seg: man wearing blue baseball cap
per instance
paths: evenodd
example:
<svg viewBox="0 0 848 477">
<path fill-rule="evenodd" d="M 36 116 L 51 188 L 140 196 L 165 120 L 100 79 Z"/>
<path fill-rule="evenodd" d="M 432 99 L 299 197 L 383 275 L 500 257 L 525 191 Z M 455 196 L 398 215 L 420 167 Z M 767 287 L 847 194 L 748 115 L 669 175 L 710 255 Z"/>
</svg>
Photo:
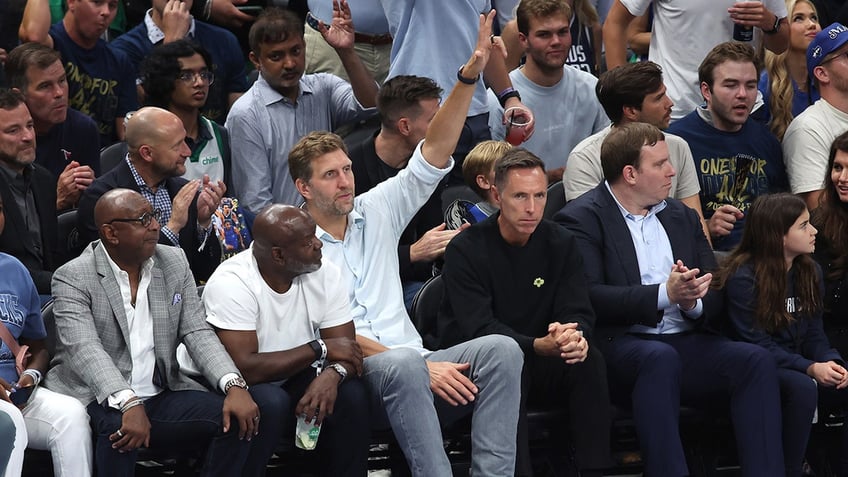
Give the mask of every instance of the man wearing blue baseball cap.
<svg viewBox="0 0 848 477">
<path fill-rule="evenodd" d="M 818 199 L 822 192 L 824 179 L 827 172 L 828 155 L 834 138 L 848 129 L 848 55 L 848 28 L 840 23 L 833 23 L 818 33 L 808 47 L 807 52 L 808 79 L 820 90 L 821 98 L 791 122 L 785 134 L 783 142 L 784 158 L 792 192 L 803 197 L 811 210 L 818 206 Z"/>
</svg>

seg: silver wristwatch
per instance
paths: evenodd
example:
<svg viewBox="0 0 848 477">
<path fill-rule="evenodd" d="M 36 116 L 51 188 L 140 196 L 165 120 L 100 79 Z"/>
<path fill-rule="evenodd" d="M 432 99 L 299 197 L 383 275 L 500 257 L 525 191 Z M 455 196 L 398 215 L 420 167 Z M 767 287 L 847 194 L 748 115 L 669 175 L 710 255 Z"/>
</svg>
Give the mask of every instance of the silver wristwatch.
<svg viewBox="0 0 848 477">
<path fill-rule="evenodd" d="M 241 376 L 237 376 L 229 380 L 224 386 L 224 393 L 226 394 L 233 387 L 238 387 L 247 390 L 248 386 L 245 380 Z"/>
<path fill-rule="evenodd" d="M 339 382 L 340 385 L 347 378 L 348 372 L 344 366 L 338 363 L 332 363 L 327 366 L 327 368 L 331 368 L 337 372 L 341 377 L 341 379 Z"/>
</svg>

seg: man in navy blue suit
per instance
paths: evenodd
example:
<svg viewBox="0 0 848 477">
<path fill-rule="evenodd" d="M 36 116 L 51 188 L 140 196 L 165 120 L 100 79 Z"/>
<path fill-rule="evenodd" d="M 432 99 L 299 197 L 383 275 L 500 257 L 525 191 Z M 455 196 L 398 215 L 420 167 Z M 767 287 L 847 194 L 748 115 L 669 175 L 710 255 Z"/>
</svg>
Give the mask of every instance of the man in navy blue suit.
<svg viewBox="0 0 848 477">
<path fill-rule="evenodd" d="M 747 477 L 783 475 L 779 393 L 774 360 L 757 347 L 735 342 L 709 332 L 709 322 L 722 314 L 720 297 L 709 289 L 712 274 L 704 273 L 717 265 L 695 211 L 668 196 L 674 171 L 662 131 L 646 123 L 632 123 L 614 129 L 605 140 L 600 151 L 606 181 L 569 204 L 554 218 L 575 233 L 588 276 L 590 299 L 596 312 L 598 341 L 607 361 L 610 382 L 614 395 L 630 397 L 647 476 L 679 477 L 689 474 L 679 434 L 679 404 L 696 405 L 729 401 L 743 474 Z"/>
</svg>

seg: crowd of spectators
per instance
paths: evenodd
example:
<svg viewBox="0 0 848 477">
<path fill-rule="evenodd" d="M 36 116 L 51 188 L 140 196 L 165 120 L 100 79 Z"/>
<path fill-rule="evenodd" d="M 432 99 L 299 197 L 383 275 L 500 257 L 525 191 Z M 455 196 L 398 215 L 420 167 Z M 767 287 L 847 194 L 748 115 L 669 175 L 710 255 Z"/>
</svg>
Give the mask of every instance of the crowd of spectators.
<svg viewBox="0 0 848 477">
<path fill-rule="evenodd" d="M 231 0 L 152 0 L 143 6 L 122 0 L 0 1 L 0 476 L 20 476 L 26 447 L 50 451 L 55 476 L 133 475 L 140 448 L 195 452 L 202 475 L 262 475 L 283 440 L 308 449 L 317 445 L 321 475 L 366 476 L 370 431 L 391 429 L 414 477 L 452 475 L 441 430 L 470 416 L 471 474 L 533 476 L 528 408 L 563 409 L 574 468 L 583 476 L 600 476 L 616 465 L 610 444 L 614 405 L 632 412 L 644 475 L 678 477 L 690 474 L 680 430 L 680 406 L 707 409 L 726 402 L 743 476 L 801 477 L 814 416 L 844 416 L 842 440 L 830 463 L 836 475 L 848 475 L 848 326 L 845 321 L 848 266 L 848 40 L 848 9 L 831 0 L 449 0 L 305 0 L 262 2 Z M 442 299 L 426 330 L 410 316 L 413 299 L 437 279 Z"/>
</svg>

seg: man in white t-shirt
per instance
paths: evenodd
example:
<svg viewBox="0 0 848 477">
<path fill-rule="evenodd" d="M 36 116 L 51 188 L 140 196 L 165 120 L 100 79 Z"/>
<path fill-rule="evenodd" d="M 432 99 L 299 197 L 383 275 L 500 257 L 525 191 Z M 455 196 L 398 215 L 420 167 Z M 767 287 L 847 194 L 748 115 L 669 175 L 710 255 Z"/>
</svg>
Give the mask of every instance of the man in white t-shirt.
<svg viewBox="0 0 848 477">
<path fill-rule="evenodd" d="M 819 195 L 822 195 L 831 145 L 834 139 L 843 132 L 848 131 L 848 57 L 848 28 L 838 23 L 834 23 L 818 33 L 809 46 L 807 52 L 808 77 L 817 84 L 822 97 L 791 122 L 785 134 L 783 142 L 783 155 L 792 193 L 803 196 L 810 211 L 818 206 Z"/>
<path fill-rule="evenodd" d="M 345 476 L 362 476 L 366 474 L 369 439 L 369 401 L 363 384 L 358 378 L 362 370 L 362 352 L 355 340 L 354 329 L 349 303 L 339 269 L 330 262 L 322 263 L 321 242 L 315 235 L 316 223 L 306 211 L 291 206 L 273 204 L 261 211 L 254 221 L 254 241 L 251 248 L 227 260 L 218 267 L 207 283 L 203 297 L 208 322 L 215 327 L 219 337 L 250 386 L 249 391 L 260 408 L 262 419 L 262 432 L 254 438 L 244 475 L 260 475 L 282 436 L 288 439 L 293 437 L 296 417 L 304 415 L 323 425 L 316 450 L 322 454 L 322 475 Z"/>
<path fill-rule="evenodd" d="M 680 119 L 703 102 L 697 73 L 700 62 L 715 45 L 732 39 L 735 24 L 754 27 L 754 45 L 762 44 L 776 55 L 788 48 L 789 29 L 786 20 L 787 12 L 784 0 L 743 1 L 731 0 L 615 0 L 608 13 L 604 26 L 603 34 L 607 66 L 609 70 L 626 63 L 626 28 L 635 17 L 644 15 L 652 7 L 653 19 L 649 58 L 664 68 L 669 95 L 674 103 L 672 121 Z"/>
</svg>

